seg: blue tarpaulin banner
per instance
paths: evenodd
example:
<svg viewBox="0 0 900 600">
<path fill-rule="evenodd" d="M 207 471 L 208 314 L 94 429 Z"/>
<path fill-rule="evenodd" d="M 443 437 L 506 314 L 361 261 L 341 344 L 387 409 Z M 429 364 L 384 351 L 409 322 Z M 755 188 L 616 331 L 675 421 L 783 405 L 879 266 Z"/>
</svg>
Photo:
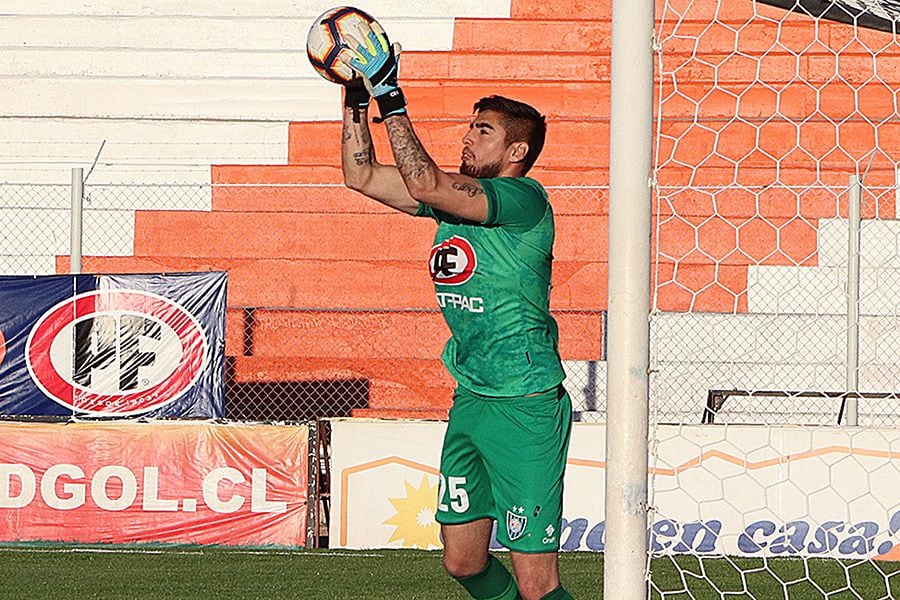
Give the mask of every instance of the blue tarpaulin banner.
<svg viewBox="0 0 900 600">
<path fill-rule="evenodd" d="M 225 350 L 226 274 L 219 272 L 195 273 L 102 275 L 0 276 L 0 416 L 44 416 L 186 418 L 215 418 L 224 416 L 224 370 Z"/>
</svg>

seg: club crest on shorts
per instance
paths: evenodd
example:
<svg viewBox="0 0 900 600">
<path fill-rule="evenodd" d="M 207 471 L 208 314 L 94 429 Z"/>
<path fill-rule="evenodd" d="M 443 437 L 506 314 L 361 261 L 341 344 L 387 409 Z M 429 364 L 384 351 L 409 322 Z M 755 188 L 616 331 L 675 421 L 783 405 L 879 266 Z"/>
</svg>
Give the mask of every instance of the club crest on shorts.
<svg viewBox="0 0 900 600">
<path fill-rule="evenodd" d="M 524 533 L 528 519 L 525 515 L 516 513 L 512 510 L 508 510 L 506 514 L 506 518 L 507 532 L 509 540 L 513 541 L 521 537 Z"/>
</svg>

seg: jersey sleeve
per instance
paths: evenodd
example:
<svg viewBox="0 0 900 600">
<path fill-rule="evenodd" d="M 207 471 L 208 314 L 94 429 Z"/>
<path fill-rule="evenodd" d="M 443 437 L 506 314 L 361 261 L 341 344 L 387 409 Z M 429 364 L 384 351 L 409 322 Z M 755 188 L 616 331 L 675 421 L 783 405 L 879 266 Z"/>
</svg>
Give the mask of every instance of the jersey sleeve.
<svg viewBox="0 0 900 600">
<path fill-rule="evenodd" d="M 477 224 L 452 214 L 431 207 L 419 201 L 417 211 L 413 216 L 430 218 L 439 223 L 464 224 Z"/>
<path fill-rule="evenodd" d="M 488 215 L 484 225 L 501 225 L 524 229 L 530 229 L 542 219 L 547 209 L 548 201 L 546 193 L 540 185 L 527 179 L 521 178 L 478 179 L 486 194 L 488 202 Z"/>
</svg>

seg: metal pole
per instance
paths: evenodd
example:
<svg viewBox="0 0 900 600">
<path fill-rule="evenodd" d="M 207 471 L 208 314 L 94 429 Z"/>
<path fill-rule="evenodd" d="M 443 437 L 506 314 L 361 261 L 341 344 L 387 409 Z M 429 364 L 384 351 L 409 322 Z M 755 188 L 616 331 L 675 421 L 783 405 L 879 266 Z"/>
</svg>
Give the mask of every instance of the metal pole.
<svg viewBox="0 0 900 600">
<path fill-rule="evenodd" d="M 73 168 L 71 174 L 71 204 L 70 227 L 70 272 L 74 274 L 81 273 L 82 267 L 82 243 L 83 209 L 84 185 L 83 172 L 83 168 Z"/>
<path fill-rule="evenodd" d="M 647 592 L 647 498 L 649 392 L 649 350 L 651 198 L 651 174 L 653 131 L 653 102 L 654 0 L 612 0 L 612 29 L 610 171 L 608 355 L 605 510 L 604 598 L 645 599 Z"/>
<path fill-rule="evenodd" d="M 857 392 L 859 388 L 859 341 L 860 319 L 860 239 L 861 217 L 861 199 L 862 191 L 860 179 L 856 174 L 849 177 L 848 196 L 848 269 L 847 292 L 847 362 L 846 383 L 847 391 Z M 858 398 L 852 397 L 846 399 L 846 425 L 858 426 Z"/>
</svg>

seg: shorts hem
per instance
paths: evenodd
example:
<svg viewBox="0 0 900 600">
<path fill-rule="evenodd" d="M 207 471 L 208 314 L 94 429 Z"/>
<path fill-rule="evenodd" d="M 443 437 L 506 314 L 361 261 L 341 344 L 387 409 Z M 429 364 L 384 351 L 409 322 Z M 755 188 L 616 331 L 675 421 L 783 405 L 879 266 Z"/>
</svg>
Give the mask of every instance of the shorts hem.
<svg viewBox="0 0 900 600">
<path fill-rule="evenodd" d="M 437 514 L 435 517 L 435 521 L 443 525 L 458 525 L 470 523 L 476 521 L 483 519 L 487 519 L 496 520 L 495 516 L 488 514 L 480 516 L 466 517 L 465 520 L 451 521 L 446 521 L 442 520 Z"/>
<path fill-rule="evenodd" d="M 530 549 L 521 549 L 513 548 L 498 539 L 497 542 L 509 551 L 510 551 L 522 554 L 559 554 L 559 546 L 554 549 L 538 549 L 534 550 Z"/>
</svg>

